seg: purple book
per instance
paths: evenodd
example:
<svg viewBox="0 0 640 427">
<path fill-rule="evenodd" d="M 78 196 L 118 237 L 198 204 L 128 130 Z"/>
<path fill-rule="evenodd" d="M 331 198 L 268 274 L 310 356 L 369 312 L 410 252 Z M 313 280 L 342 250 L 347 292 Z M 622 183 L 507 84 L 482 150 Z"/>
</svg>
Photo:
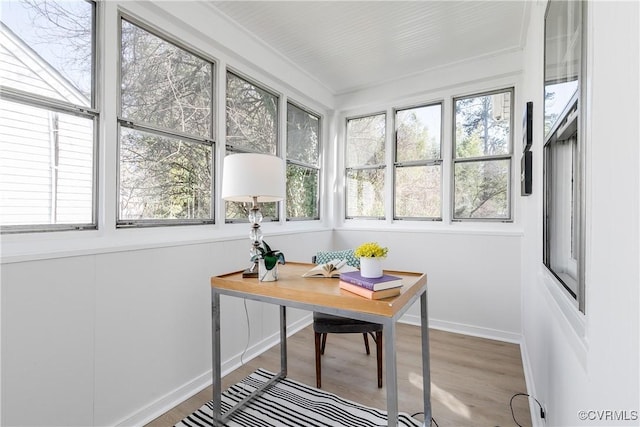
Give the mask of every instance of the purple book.
<svg viewBox="0 0 640 427">
<path fill-rule="evenodd" d="M 344 272 L 340 274 L 340 280 L 349 283 L 357 285 L 372 291 L 375 291 L 393 288 L 402 286 L 402 278 L 385 274 L 381 277 L 377 278 L 366 278 L 361 276 L 360 271 Z"/>
</svg>

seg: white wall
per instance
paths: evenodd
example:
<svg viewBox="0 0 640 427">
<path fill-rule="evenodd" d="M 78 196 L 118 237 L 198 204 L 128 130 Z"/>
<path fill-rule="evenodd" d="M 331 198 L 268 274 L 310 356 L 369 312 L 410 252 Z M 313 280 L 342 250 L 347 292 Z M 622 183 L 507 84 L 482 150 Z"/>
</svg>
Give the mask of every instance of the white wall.
<svg viewBox="0 0 640 427">
<path fill-rule="evenodd" d="M 640 409 L 639 373 L 639 252 L 638 248 L 639 226 L 639 133 L 638 129 L 639 105 L 639 4 L 635 2 L 589 2 L 587 106 L 587 192 L 586 315 L 579 314 L 541 264 L 542 244 L 542 155 L 543 37 L 545 2 L 532 3 L 532 14 L 525 53 L 525 96 L 534 102 L 534 188 L 532 196 L 523 201 L 524 227 L 522 258 L 522 326 L 527 378 L 530 390 L 547 408 L 546 425 L 638 425 L 638 420 L 616 421 L 611 419 L 579 420 L 578 411 L 626 411 L 627 419 Z M 537 425 L 544 424 L 536 417 Z"/>
<path fill-rule="evenodd" d="M 383 268 L 427 273 L 428 287 L 428 303 L 430 327 L 518 343 L 520 336 L 520 252 L 521 238 L 520 234 L 476 232 L 460 233 L 412 230 L 406 231 L 374 230 L 350 230 L 342 229 L 335 231 L 335 248 L 353 248 L 366 241 L 374 240 L 390 249 Z M 419 325 L 420 319 L 420 306 L 417 302 L 401 320 Z"/>
<path fill-rule="evenodd" d="M 211 382 L 211 343 L 210 276 L 246 268 L 249 242 L 245 237 L 224 241 L 130 250 L 2 264 L 2 425 L 137 425 Z M 247 343 L 247 324 L 242 300 L 222 297 L 222 357 L 225 373 L 238 365 L 240 355 L 248 344 L 246 360 L 277 341 L 279 328 L 277 308 L 248 302 L 251 329 L 251 342 Z M 283 251 L 291 261 L 306 261 L 320 248 L 331 247 L 331 231 L 304 233 L 269 236 L 269 243 Z M 309 324 L 309 313 L 290 309 L 287 322 L 294 328 Z"/>
</svg>

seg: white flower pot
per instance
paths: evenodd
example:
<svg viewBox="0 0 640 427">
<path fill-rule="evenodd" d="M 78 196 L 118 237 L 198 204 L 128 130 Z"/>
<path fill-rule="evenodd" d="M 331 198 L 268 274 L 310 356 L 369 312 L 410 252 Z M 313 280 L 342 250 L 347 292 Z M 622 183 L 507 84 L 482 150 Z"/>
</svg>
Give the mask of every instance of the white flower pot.
<svg viewBox="0 0 640 427">
<path fill-rule="evenodd" d="M 258 277 L 259 281 L 265 282 L 278 281 L 278 263 L 271 270 L 267 270 L 263 259 L 259 259 L 258 268 Z"/>
<path fill-rule="evenodd" d="M 383 273 L 382 263 L 384 258 L 376 257 L 360 257 L 360 273 L 362 277 L 371 278 L 377 278 L 382 277 Z"/>
</svg>

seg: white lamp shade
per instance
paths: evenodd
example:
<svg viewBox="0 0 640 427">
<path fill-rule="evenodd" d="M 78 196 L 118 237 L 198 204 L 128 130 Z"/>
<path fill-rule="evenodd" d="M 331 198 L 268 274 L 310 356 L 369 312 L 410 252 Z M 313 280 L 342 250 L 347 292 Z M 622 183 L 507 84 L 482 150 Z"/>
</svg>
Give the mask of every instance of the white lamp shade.
<svg viewBox="0 0 640 427">
<path fill-rule="evenodd" d="M 255 196 L 258 202 L 272 202 L 284 199 L 286 185 L 284 163 L 282 159 L 272 155 L 252 153 L 231 154 L 224 158 L 222 185 L 222 199 L 227 201 L 244 202 L 252 202 Z"/>
</svg>

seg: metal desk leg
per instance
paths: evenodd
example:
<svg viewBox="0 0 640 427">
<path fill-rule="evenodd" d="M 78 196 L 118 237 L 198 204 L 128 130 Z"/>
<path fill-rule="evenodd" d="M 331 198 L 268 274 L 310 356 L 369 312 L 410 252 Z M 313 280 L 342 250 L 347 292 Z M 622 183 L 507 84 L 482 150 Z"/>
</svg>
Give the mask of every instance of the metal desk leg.
<svg viewBox="0 0 640 427">
<path fill-rule="evenodd" d="M 286 306 L 280 305 L 280 339 L 281 361 L 281 373 L 282 377 L 287 377 L 287 344 L 286 321 Z"/>
<path fill-rule="evenodd" d="M 428 313 L 427 300 L 427 292 L 426 289 L 420 297 L 421 305 L 421 337 L 422 351 L 423 385 L 424 415 L 424 426 L 431 426 L 432 411 L 430 399 L 431 394 L 430 377 L 430 366 L 429 343 Z"/>
<path fill-rule="evenodd" d="M 212 381 L 213 403 L 213 417 L 214 425 L 221 425 L 221 390 L 222 386 L 221 379 L 221 362 L 220 339 L 220 294 L 212 290 L 211 300 L 212 298 Z"/>
<path fill-rule="evenodd" d="M 386 384 L 387 402 L 388 426 L 393 427 L 397 427 L 398 423 L 398 395 L 397 370 L 395 340 L 396 330 L 396 324 L 394 320 L 384 323 L 383 329 L 385 353 L 385 366 Z"/>
</svg>

